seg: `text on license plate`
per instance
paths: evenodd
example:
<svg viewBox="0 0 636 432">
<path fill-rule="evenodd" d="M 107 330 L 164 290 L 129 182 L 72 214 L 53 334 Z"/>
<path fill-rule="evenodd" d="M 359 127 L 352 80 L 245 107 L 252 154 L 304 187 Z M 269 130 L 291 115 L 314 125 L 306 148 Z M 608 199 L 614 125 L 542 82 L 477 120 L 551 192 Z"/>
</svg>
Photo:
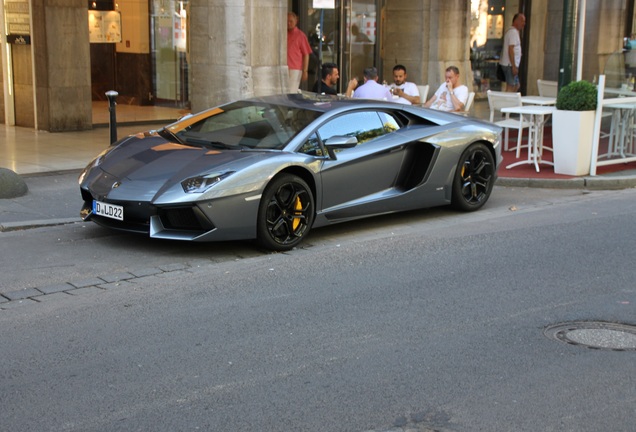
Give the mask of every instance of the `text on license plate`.
<svg viewBox="0 0 636 432">
<path fill-rule="evenodd" d="M 93 213 L 101 216 L 119 220 L 124 221 L 124 214 L 123 207 L 121 206 L 111 204 L 98 201 L 93 201 Z"/>
</svg>

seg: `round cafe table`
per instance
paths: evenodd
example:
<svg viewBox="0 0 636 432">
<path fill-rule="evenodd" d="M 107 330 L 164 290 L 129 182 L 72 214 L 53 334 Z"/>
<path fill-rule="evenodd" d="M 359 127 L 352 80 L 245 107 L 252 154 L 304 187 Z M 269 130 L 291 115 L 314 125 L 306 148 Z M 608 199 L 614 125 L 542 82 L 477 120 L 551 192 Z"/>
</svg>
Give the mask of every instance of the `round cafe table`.
<svg viewBox="0 0 636 432">
<path fill-rule="evenodd" d="M 508 169 L 525 164 L 534 164 L 536 171 L 540 171 L 539 164 L 554 165 L 553 162 L 541 160 L 543 149 L 543 131 L 545 123 L 556 108 L 552 106 L 540 105 L 524 105 L 522 106 L 506 107 L 501 109 L 501 112 L 518 114 L 527 117 L 532 124 L 530 131 L 528 151 L 528 156 L 526 160 L 519 161 L 505 167 Z"/>
</svg>

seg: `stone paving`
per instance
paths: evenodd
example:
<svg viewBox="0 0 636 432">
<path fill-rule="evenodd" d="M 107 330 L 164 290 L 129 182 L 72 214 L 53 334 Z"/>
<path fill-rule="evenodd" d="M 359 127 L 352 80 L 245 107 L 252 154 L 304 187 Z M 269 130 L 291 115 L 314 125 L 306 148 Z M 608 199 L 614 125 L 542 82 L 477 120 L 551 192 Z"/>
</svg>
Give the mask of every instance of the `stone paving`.
<svg viewBox="0 0 636 432">
<path fill-rule="evenodd" d="M 74 281 L 24 289 L 0 293 L 0 310 L 6 310 L 25 305 L 41 302 L 47 297 L 61 293 L 65 295 L 76 296 L 117 288 L 121 288 L 127 285 L 132 286 L 131 283 L 138 279 L 151 277 L 181 271 L 189 271 L 192 267 L 187 264 L 171 264 L 155 267 L 147 267 L 127 272 L 115 273 Z"/>
</svg>

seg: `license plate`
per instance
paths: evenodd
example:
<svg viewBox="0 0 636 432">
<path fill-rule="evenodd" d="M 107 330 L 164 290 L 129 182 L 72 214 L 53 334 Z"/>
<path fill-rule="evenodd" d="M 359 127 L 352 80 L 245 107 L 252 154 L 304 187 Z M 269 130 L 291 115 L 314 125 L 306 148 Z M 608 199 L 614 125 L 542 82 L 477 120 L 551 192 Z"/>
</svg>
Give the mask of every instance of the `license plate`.
<svg viewBox="0 0 636 432">
<path fill-rule="evenodd" d="M 93 213 L 97 215 L 105 217 L 119 220 L 124 221 L 124 214 L 123 207 L 121 206 L 111 204 L 98 201 L 93 201 Z"/>
</svg>

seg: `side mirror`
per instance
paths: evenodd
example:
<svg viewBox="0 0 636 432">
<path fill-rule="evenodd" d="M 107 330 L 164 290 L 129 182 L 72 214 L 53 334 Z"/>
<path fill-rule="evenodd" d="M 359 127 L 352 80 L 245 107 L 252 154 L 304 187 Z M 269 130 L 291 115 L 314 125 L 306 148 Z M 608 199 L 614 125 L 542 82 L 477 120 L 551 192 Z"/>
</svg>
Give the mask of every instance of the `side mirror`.
<svg viewBox="0 0 636 432">
<path fill-rule="evenodd" d="M 336 154 L 335 150 L 340 149 L 351 148 L 357 146 L 358 142 L 357 137 L 345 136 L 333 136 L 324 142 L 325 146 L 330 157 L 335 160 L 336 158 Z"/>
<path fill-rule="evenodd" d="M 325 145 L 329 148 L 350 148 L 354 147 L 358 145 L 358 141 L 356 137 L 344 136 L 333 136 L 325 141 Z"/>
</svg>

